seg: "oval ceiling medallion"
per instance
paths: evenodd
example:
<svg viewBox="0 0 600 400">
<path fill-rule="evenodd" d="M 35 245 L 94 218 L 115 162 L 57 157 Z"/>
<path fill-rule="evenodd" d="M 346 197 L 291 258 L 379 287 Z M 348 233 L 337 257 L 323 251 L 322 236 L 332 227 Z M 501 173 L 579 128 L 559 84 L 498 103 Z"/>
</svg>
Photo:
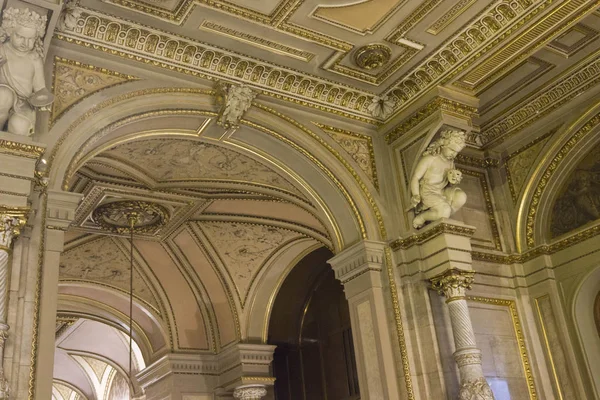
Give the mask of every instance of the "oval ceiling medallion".
<svg viewBox="0 0 600 400">
<path fill-rule="evenodd" d="M 105 229 L 122 233 L 129 233 L 133 222 L 133 231 L 137 233 L 143 233 L 153 231 L 166 224 L 169 216 L 167 210 L 162 206 L 158 204 L 144 201 L 133 200 L 117 201 L 104 204 L 95 209 L 91 217 L 95 223 Z"/>
<path fill-rule="evenodd" d="M 371 44 L 362 47 L 357 50 L 354 55 L 354 61 L 359 67 L 366 70 L 370 70 L 379 68 L 386 64 L 391 59 L 391 49 L 385 45 L 377 44 Z"/>
</svg>

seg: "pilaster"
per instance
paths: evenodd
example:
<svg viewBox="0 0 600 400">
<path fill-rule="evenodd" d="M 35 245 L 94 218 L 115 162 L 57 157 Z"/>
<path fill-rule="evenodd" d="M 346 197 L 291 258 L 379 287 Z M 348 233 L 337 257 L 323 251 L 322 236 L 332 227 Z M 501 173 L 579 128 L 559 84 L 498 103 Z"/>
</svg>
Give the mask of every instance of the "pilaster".
<svg viewBox="0 0 600 400">
<path fill-rule="evenodd" d="M 400 398 L 394 353 L 390 335 L 394 330 L 387 317 L 383 290 L 382 275 L 385 265 L 385 243 L 364 240 L 354 245 L 338 254 L 328 261 L 334 269 L 336 278 L 342 282 L 349 306 L 361 396 L 364 400 L 395 399 Z"/>
<path fill-rule="evenodd" d="M 270 345 L 238 343 L 227 348 L 218 354 L 196 354 L 174 353 L 168 354 L 162 357 L 137 374 L 136 379 L 146 395 L 146 400 L 165 399 L 180 400 L 190 396 L 195 399 L 212 400 L 215 395 L 219 398 L 251 400 L 262 398 L 256 396 L 261 393 L 267 394 L 267 388 L 273 385 L 275 380 L 270 373 L 270 365 L 272 361 L 275 346 Z"/>
<path fill-rule="evenodd" d="M 46 213 L 45 223 L 42 230 L 45 235 L 41 274 L 41 284 L 39 296 L 39 316 L 37 330 L 37 361 L 35 366 L 36 370 L 35 374 L 36 398 L 42 399 L 51 398 L 52 394 L 52 388 L 56 318 L 60 256 L 64 246 L 64 234 L 74 217 L 76 209 L 82 197 L 80 194 L 51 190 L 47 192 Z"/>
</svg>

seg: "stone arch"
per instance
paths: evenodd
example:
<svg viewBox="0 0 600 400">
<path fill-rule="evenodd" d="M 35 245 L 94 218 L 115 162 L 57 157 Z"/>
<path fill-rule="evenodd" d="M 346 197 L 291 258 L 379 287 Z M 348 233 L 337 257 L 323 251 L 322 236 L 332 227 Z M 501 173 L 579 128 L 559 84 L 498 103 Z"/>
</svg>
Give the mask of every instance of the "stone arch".
<svg viewBox="0 0 600 400">
<path fill-rule="evenodd" d="M 386 238 L 386 229 L 380 208 L 381 201 L 353 170 L 343 157 L 304 124 L 267 106 L 251 108 L 242 124 L 251 129 L 240 129 L 236 137 L 227 140 L 225 144 L 251 153 L 255 156 L 265 157 L 276 164 L 279 159 L 296 168 L 281 171 L 303 181 L 299 185 L 304 185 L 310 180 L 316 188 L 310 195 L 321 208 L 329 204 L 344 204 L 330 211 L 329 224 L 339 224 L 338 230 L 342 236 L 335 246 L 336 251 L 358 240 L 366 238 Z M 115 93 L 114 97 L 96 104 L 100 96 L 92 95 L 73 108 L 54 125 L 48 135 L 49 146 L 46 153 L 49 165 L 50 188 L 57 189 L 63 186 L 65 177 L 74 157 L 83 148 L 94 148 L 98 139 L 94 137 L 112 123 L 143 113 L 153 113 L 156 118 L 174 104 L 194 104 L 186 109 L 205 112 L 208 117 L 215 117 L 212 89 L 169 88 L 151 88 L 144 82 L 132 82 L 120 87 L 121 92 L 125 86 L 133 90 L 123 94 L 107 89 L 105 93 Z M 186 127 L 178 127 L 171 131 L 180 131 Z M 69 126 L 65 121 L 73 121 Z M 192 131 L 188 125 L 188 134 Z"/>
<path fill-rule="evenodd" d="M 573 297 L 571 308 L 573 321 L 577 335 L 582 351 L 584 362 L 592 383 L 592 388 L 596 396 L 600 395 L 600 377 L 597 372 L 600 368 L 600 360 L 596 355 L 600 354 L 600 329 L 596 324 L 594 316 L 594 310 L 600 291 L 600 265 L 591 270 L 581 281 Z"/>
<path fill-rule="evenodd" d="M 556 135 L 556 139 L 551 147 L 547 148 L 547 155 L 530 176 L 530 184 L 525 187 L 517 208 L 516 223 L 516 242 L 519 253 L 548 242 L 549 223 L 548 219 L 560 188 L 564 185 L 566 180 L 591 147 L 600 142 L 600 135 L 596 134 L 600 131 L 600 103 L 596 103 L 571 123 L 564 126 Z"/>
</svg>

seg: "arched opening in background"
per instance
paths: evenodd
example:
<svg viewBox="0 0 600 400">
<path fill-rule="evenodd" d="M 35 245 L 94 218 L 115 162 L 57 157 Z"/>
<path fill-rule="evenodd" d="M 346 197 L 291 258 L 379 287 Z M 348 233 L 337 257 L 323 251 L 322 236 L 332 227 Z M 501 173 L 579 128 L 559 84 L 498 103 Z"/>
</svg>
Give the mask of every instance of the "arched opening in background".
<svg viewBox="0 0 600 400">
<path fill-rule="evenodd" d="M 343 400 L 360 398 L 348 303 L 345 297 L 341 283 L 335 279 L 333 269 L 325 262 L 333 256 L 328 249 L 320 248 L 305 256 L 293 269 L 283 283 L 274 303 L 269 325 L 268 344 L 277 345 L 272 366 L 275 379 L 275 399 L 280 400 L 311 399 L 334 399 Z"/>
</svg>

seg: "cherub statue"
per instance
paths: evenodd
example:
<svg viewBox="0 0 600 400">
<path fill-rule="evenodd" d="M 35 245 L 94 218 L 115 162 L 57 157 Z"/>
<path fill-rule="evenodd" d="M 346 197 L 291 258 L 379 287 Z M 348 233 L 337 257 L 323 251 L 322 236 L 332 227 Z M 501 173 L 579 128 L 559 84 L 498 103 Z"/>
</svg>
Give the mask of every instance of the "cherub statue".
<svg viewBox="0 0 600 400">
<path fill-rule="evenodd" d="M 412 225 L 417 229 L 421 227 L 427 222 L 449 217 L 461 208 L 466 203 L 466 194 L 456 186 L 462 180 L 462 173 L 454 167 L 454 158 L 465 146 L 465 132 L 452 130 L 444 130 L 439 139 L 431 143 L 423 154 L 416 167 L 410 183 L 411 195 L 411 206 L 415 211 L 415 217 Z"/>
<path fill-rule="evenodd" d="M 32 134 L 35 126 L 36 109 L 46 107 L 53 102 L 54 97 L 46 88 L 43 67 L 43 44 L 42 39 L 45 34 L 47 18 L 26 8 L 22 9 L 10 7 L 3 12 L 2 23 L 0 27 L 0 130 L 4 130 L 7 122 L 6 130 L 11 133 L 28 136 Z"/>
<path fill-rule="evenodd" d="M 250 108 L 252 101 L 257 95 L 249 87 L 242 85 L 230 85 L 225 89 L 226 93 L 221 100 L 224 104 L 223 110 L 218 120 L 218 124 L 228 128 L 238 126 L 240 120 L 245 112 Z"/>
</svg>

